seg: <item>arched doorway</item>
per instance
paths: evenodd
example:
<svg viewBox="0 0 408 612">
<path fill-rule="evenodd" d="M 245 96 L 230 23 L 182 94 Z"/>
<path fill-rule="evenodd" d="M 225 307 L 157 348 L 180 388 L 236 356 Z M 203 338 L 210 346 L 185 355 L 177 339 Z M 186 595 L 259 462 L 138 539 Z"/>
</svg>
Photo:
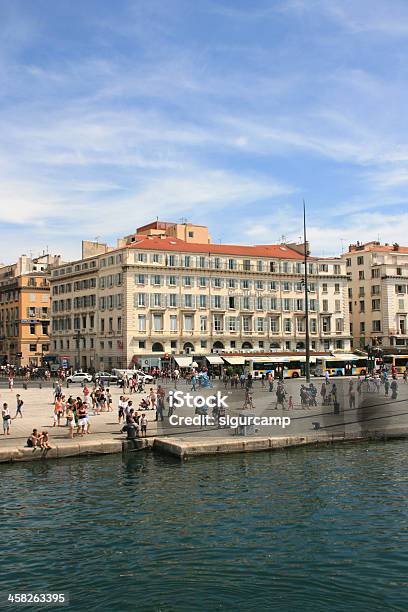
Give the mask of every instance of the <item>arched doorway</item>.
<svg viewBox="0 0 408 612">
<path fill-rule="evenodd" d="M 243 342 L 242 345 L 242 349 L 252 349 L 253 347 L 251 343 L 249 342 Z"/>
<path fill-rule="evenodd" d="M 164 348 L 162 344 L 158 342 L 154 342 L 152 346 L 152 352 L 164 352 Z"/>
<path fill-rule="evenodd" d="M 195 351 L 194 345 L 192 343 L 188 342 L 186 342 L 183 347 L 184 352 L 188 354 L 189 354 Z"/>
<path fill-rule="evenodd" d="M 222 342 L 218 341 L 216 341 L 213 345 L 213 349 L 217 350 L 221 350 L 224 349 L 224 346 Z"/>
<path fill-rule="evenodd" d="M 281 348 L 279 343 L 275 342 L 271 342 L 273 343 L 270 343 L 270 348 L 273 349 L 279 349 Z"/>
</svg>

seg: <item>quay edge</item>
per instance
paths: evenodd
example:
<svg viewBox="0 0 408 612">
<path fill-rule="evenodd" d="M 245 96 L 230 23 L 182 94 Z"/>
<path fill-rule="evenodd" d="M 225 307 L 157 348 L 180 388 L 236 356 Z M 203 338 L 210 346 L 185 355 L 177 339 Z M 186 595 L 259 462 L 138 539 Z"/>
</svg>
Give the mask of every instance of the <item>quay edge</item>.
<svg viewBox="0 0 408 612">
<path fill-rule="evenodd" d="M 346 434 L 318 434 L 301 436 L 279 437 L 242 437 L 196 440 L 181 438 L 161 438 L 155 437 L 132 440 L 107 438 L 95 440 L 68 441 L 54 446 L 49 450 L 45 451 L 38 448 L 34 449 L 26 447 L 7 447 L 0 450 L 0 463 L 14 463 L 44 460 L 126 453 L 149 450 L 162 454 L 171 455 L 181 460 L 202 456 L 269 451 L 311 445 L 408 438 L 408 430 L 404 428 L 394 428 L 383 431 L 372 431 L 359 434 L 354 433 Z"/>
</svg>

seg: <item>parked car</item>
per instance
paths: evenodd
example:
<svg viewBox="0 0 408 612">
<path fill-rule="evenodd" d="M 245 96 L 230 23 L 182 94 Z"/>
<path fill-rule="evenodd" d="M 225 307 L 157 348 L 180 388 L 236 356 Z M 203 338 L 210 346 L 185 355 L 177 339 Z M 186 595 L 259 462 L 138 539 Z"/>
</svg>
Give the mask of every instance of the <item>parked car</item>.
<svg viewBox="0 0 408 612">
<path fill-rule="evenodd" d="M 67 377 L 67 383 L 73 383 L 77 382 L 82 383 L 91 383 L 93 379 L 91 374 L 84 372 L 74 372 L 74 373 Z"/>
<path fill-rule="evenodd" d="M 146 384 L 151 384 L 155 381 L 154 380 L 153 376 L 150 375 L 141 370 L 137 370 L 136 373 L 138 377 L 138 378 L 142 378 L 143 383 Z"/>
<path fill-rule="evenodd" d="M 151 384 L 154 382 L 154 378 L 150 375 L 141 370 L 131 369 L 121 370 L 115 369 L 114 372 L 118 377 L 119 381 L 123 379 L 126 374 L 129 380 L 136 374 L 138 381 L 142 378 L 143 384 Z"/>
<path fill-rule="evenodd" d="M 114 374 L 107 372 L 97 372 L 95 375 L 95 380 L 98 382 L 102 382 L 105 384 L 117 384 L 118 382 L 118 377 Z"/>
</svg>

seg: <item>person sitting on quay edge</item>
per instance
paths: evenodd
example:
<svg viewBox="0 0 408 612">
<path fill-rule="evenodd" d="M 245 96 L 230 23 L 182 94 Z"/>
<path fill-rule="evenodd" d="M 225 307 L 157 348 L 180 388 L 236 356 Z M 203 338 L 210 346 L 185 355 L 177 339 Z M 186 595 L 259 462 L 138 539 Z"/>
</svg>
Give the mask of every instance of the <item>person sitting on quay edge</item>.
<svg viewBox="0 0 408 612">
<path fill-rule="evenodd" d="M 127 439 L 136 439 L 139 435 L 139 426 L 131 416 L 129 419 L 128 417 L 128 422 L 122 427 L 121 432 L 127 434 Z"/>
<path fill-rule="evenodd" d="M 34 428 L 32 432 L 32 433 L 27 440 L 27 447 L 32 448 L 34 448 L 38 446 L 39 444 L 39 439 L 38 430 Z"/>
<path fill-rule="evenodd" d="M 49 435 L 47 431 L 45 429 L 41 434 L 39 438 L 39 445 L 41 449 L 46 450 L 51 449 L 51 447 L 49 443 Z"/>
</svg>

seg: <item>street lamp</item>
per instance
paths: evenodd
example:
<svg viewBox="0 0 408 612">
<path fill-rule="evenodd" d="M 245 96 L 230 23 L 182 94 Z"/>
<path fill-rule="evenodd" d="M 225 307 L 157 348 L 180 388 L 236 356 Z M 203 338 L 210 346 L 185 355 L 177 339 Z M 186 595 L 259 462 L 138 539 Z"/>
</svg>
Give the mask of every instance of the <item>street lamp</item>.
<svg viewBox="0 0 408 612">
<path fill-rule="evenodd" d="M 80 341 L 84 339 L 84 336 L 81 334 L 80 333 L 79 329 L 75 335 L 74 333 L 74 338 L 76 341 L 77 347 L 76 345 L 77 351 L 77 357 L 78 365 L 77 369 L 80 370 L 81 368 L 81 354 Z"/>
<path fill-rule="evenodd" d="M 303 198 L 303 227 L 304 249 L 304 282 L 305 316 L 305 323 L 306 327 L 305 342 L 306 355 L 305 368 L 305 372 L 306 382 L 310 384 L 310 345 L 309 322 L 309 314 L 308 291 L 308 272 L 307 268 L 308 262 L 308 250 L 307 246 L 306 223 L 306 210 L 305 201 Z"/>
</svg>

